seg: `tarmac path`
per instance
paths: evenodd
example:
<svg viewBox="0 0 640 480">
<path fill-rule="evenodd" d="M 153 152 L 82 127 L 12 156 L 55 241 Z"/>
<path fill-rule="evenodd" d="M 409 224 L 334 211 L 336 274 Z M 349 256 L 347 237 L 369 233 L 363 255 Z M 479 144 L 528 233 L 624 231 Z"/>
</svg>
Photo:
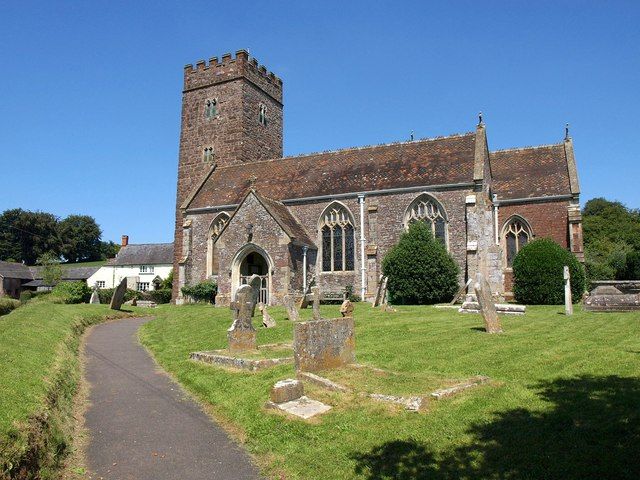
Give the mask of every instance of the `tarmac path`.
<svg viewBox="0 0 640 480">
<path fill-rule="evenodd" d="M 138 343 L 137 329 L 149 319 L 125 319 L 97 325 L 86 338 L 86 363 L 85 376 L 90 385 L 90 403 L 85 418 L 90 437 L 87 449 L 88 466 L 93 479 L 144 480 L 232 480 L 255 480 L 261 478 L 247 453 L 231 440 L 225 432 L 209 418 L 191 398 L 157 366 L 145 349 Z"/>
</svg>

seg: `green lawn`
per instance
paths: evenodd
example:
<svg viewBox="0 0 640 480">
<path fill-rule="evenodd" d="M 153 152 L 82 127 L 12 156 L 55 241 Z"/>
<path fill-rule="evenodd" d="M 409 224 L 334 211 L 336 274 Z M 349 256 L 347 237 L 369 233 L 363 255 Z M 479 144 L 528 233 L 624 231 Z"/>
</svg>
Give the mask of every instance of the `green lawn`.
<svg viewBox="0 0 640 480">
<path fill-rule="evenodd" d="M 72 403 L 79 375 L 78 348 L 80 335 L 86 326 L 100 321 L 109 316 L 122 316 L 127 314 L 110 311 L 106 305 L 57 305 L 38 298 L 0 318 L 0 410 L 0 478 L 50 478 L 55 475 L 55 467 L 68 450 Z M 21 470 L 30 472 L 29 476 L 18 476 Z"/>
<path fill-rule="evenodd" d="M 269 478 L 304 479 L 350 479 L 559 478 L 565 479 L 640 478 L 640 313 L 600 314 L 582 312 L 579 306 L 573 318 L 562 315 L 562 307 L 530 307 L 525 317 L 503 317 L 504 335 L 484 334 L 481 317 L 427 307 L 399 307 L 397 313 L 383 314 L 362 303 L 355 305 L 357 362 L 390 371 L 386 373 L 349 369 L 325 373 L 330 377 L 368 392 L 420 394 L 474 375 L 488 375 L 494 383 L 430 405 L 426 413 L 412 413 L 351 394 L 330 393 L 305 384 L 308 394 L 335 407 L 314 422 L 299 421 L 264 409 L 270 387 L 278 380 L 294 376 L 293 366 L 285 365 L 257 373 L 240 373 L 188 361 L 189 351 L 225 348 L 226 330 L 231 322 L 229 310 L 205 306 L 157 307 L 157 319 L 143 326 L 140 337 L 162 365 L 193 393 L 247 446 Z M 279 307 L 269 311 L 279 324 L 275 329 L 258 329 L 258 344 L 292 341 L 292 325 Z M 338 306 L 322 306 L 324 316 L 338 316 Z"/>
</svg>

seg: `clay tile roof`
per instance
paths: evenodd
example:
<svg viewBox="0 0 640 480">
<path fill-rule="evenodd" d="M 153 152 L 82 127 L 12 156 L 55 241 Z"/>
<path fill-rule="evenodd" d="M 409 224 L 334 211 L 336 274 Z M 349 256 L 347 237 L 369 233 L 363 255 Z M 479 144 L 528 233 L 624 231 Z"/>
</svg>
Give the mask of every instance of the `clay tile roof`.
<svg viewBox="0 0 640 480">
<path fill-rule="evenodd" d="M 11 262 L 0 261 L 0 276 L 7 278 L 25 279 L 31 280 L 33 277 L 31 272 L 27 266 L 21 263 L 17 263 Z"/>
<path fill-rule="evenodd" d="M 162 244 L 130 244 L 121 248 L 114 260 L 113 265 L 148 265 L 173 264 L 173 243 L 164 243 Z"/>
<path fill-rule="evenodd" d="M 398 188 L 473 182 L 475 132 L 459 135 L 392 144 L 348 149 L 216 168 L 189 203 L 187 208 L 199 208 L 238 204 L 251 186 L 251 177 L 256 177 L 254 187 L 276 201 L 317 196 Z"/>
<path fill-rule="evenodd" d="M 254 193 L 267 210 L 274 218 L 279 225 L 280 225 L 290 238 L 294 239 L 295 243 L 306 245 L 313 248 L 317 248 L 312 240 L 311 240 L 303 226 L 298 222 L 287 207 L 282 203 L 261 195 L 254 191 Z"/>
<path fill-rule="evenodd" d="M 499 199 L 515 199 L 570 194 L 569 172 L 563 144 L 545 146 L 495 151 L 490 153 L 490 161 L 492 177 L 492 191 L 497 194 Z"/>
</svg>

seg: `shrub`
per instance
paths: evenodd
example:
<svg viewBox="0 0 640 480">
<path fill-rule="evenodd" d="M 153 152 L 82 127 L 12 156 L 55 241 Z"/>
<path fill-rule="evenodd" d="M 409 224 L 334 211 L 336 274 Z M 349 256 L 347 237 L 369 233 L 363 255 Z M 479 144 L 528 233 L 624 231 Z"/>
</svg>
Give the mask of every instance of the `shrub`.
<svg viewBox="0 0 640 480">
<path fill-rule="evenodd" d="M 22 303 L 26 303 L 32 299 L 33 297 L 33 292 L 29 291 L 30 290 L 25 290 L 20 293 L 20 302 Z"/>
<path fill-rule="evenodd" d="M 52 289 L 52 297 L 55 297 L 59 303 L 71 304 L 84 303 L 88 302 L 91 295 L 91 289 L 82 281 L 77 281 L 73 282 L 60 282 Z"/>
<path fill-rule="evenodd" d="M 361 297 L 354 292 L 354 288 L 353 285 L 346 285 L 345 288 L 346 297 L 349 301 L 354 302 L 359 302 L 361 301 Z"/>
<path fill-rule="evenodd" d="M 0 298 L 0 315 L 4 315 L 9 313 L 13 310 L 17 308 L 21 305 L 21 302 L 17 300 L 9 298 Z"/>
<path fill-rule="evenodd" d="M 563 267 L 568 266 L 570 271 L 572 296 L 573 302 L 579 302 L 585 289 L 585 274 L 584 269 L 573 254 L 550 239 L 540 239 L 529 243 L 522 248 L 515 257 L 513 264 L 514 281 L 513 292 L 517 302 L 527 304 L 538 304 L 555 305 L 564 303 L 564 290 Z"/>
<path fill-rule="evenodd" d="M 458 288 L 458 278 L 459 268 L 442 243 L 434 238 L 430 229 L 424 222 L 417 222 L 410 225 L 408 232 L 402 234 L 398 244 L 391 248 L 384 258 L 382 264 L 383 274 L 388 277 L 387 286 L 391 302 L 409 304 L 431 304 L 450 300 Z"/>
<path fill-rule="evenodd" d="M 625 265 L 622 276 L 622 280 L 640 280 L 640 252 L 634 251 L 626 255 L 626 260 Z"/>
<path fill-rule="evenodd" d="M 147 292 L 149 298 L 158 304 L 165 304 L 171 301 L 172 294 L 172 290 L 163 288 L 162 289 L 154 290 Z"/>
<path fill-rule="evenodd" d="M 217 286 L 216 282 L 212 281 L 206 281 L 190 286 L 184 286 L 181 290 L 184 295 L 191 298 L 197 302 L 203 302 L 214 303 L 216 292 L 217 294 Z"/>
</svg>

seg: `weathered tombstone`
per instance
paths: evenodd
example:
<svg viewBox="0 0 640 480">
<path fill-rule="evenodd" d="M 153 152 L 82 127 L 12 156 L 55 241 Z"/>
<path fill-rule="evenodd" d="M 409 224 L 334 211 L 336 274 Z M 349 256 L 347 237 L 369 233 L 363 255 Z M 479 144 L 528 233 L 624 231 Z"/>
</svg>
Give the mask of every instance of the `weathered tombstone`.
<svg viewBox="0 0 640 480">
<path fill-rule="evenodd" d="M 353 303 L 349 300 L 347 298 L 342 304 L 340 308 L 340 313 L 341 313 L 343 317 L 352 317 L 353 315 L 354 307 Z"/>
<path fill-rule="evenodd" d="M 303 295 L 300 301 L 300 305 L 299 308 L 301 309 L 305 309 L 308 307 L 309 303 L 308 296 L 311 292 L 311 288 L 315 285 L 315 275 L 312 275 L 312 276 L 309 282 L 305 291 L 303 291 Z"/>
<path fill-rule="evenodd" d="M 614 312 L 619 311 L 629 311 L 640 310 L 640 294 L 626 294 L 621 291 L 612 285 L 604 285 L 595 287 L 584 300 L 584 309 L 590 311 Z"/>
<path fill-rule="evenodd" d="M 90 299 L 90 304 L 100 304 L 99 294 L 98 293 L 98 289 L 96 288 L 94 288 Z"/>
<path fill-rule="evenodd" d="M 376 307 L 380 305 L 382 300 L 381 296 L 383 283 L 385 277 L 381 274 L 379 280 L 375 298 L 374 297 L 373 307 Z"/>
<path fill-rule="evenodd" d="M 379 305 L 383 308 L 381 309 L 386 310 L 386 307 L 388 303 L 388 293 L 387 289 L 388 277 L 385 276 L 382 281 L 380 292 L 380 298 Z"/>
<path fill-rule="evenodd" d="M 312 290 L 313 298 L 313 319 L 315 320 L 319 320 L 321 319 L 320 308 L 320 289 L 318 286 L 314 286 L 311 290 Z"/>
<path fill-rule="evenodd" d="M 119 285 L 115 289 L 111 299 L 110 305 L 110 309 L 119 310 L 124 302 L 124 297 L 126 293 L 127 287 L 127 279 L 126 277 L 121 280 Z"/>
<path fill-rule="evenodd" d="M 249 284 L 240 286 L 236 293 L 236 298 L 234 304 L 234 320 L 232 325 L 228 330 L 228 341 L 229 351 L 233 352 L 251 350 L 257 349 L 257 343 L 256 332 L 252 324 L 252 313 L 255 308 L 255 299 L 256 297 L 253 286 Z"/>
<path fill-rule="evenodd" d="M 484 320 L 486 332 L 491 334 L 503 332 L 497 314 L 494 301 L 491 295 L 490 287 L 487 281 L 480 272 L 476 274 L 476 282 L 474 286 L 480 310 Z"/>
<path fill-rule="evenodd" d="M 284 303 L 287 313 L 287 317 L 291 322 L 296 322 L 300 320 L 298 309 L 296 308 L 295 303 L 294 296 L 290 294 L 284 295 Z"/>
<path fill-rule="evenodd" d="M 258 309 L 262 314 L 262 325 L 266 328 L 271 328 L 276 326 L 276 322 L 275 321 L 270 315 L 267 310 L 266 305 L 264 305 L 261 301 L 258 305 Z"/>
<path fill-rule="evenodd" d="M 570 274 L 569 267 L 564 265 L 563 274 L 564 278 L 565 310 L 565 315 L 572 315 L 573 313 L 572 293 L 571 291 Z"/>
<path fill-rule="evenodd" d="M 262 284 L 262 280 L 259 275 L 253 274 L 249 279 L 248 284 L 252 287 L 254 295 L 253 302 L 253 308 L 251 312 L 251 317 L 255 316 L 255 307 L 259 300 L 260 295 L 260 291 Z"/>
<path fill-rule="evenodd" d="M 354 317 L 344 317 L 342 318 L 315 320 L 297 323 L 294 328 L 294 359 L 296 370 L 309 372 L 340 367 L 355 361 L 355 342 Z"/>
</svg>

